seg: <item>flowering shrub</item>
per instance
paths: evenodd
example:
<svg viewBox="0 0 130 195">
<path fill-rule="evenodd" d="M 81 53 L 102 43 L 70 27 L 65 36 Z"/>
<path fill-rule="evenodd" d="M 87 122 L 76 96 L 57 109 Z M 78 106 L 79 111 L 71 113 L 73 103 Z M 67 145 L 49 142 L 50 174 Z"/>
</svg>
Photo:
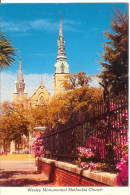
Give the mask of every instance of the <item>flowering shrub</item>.
<svg viewBox="0 0 130 195">
<path fill-rule="evenodd" d="M 34 139 L 34 140 L 32 144 L 32 150 L 35 155 L 35 157 L 43 157 L 44 155 L 45 150 L 44 149 L 43 141 L 41 137 L 41 135 L 37 135 Z"/>
<path fill-rule="evenodd" d="M 78 156 L 79 156 L 78 159 L 78 165 L 83 168 L 86 169 L 84 168 L 91 170 L 91 171 L 95 169 L 96 167 L 96 163 L 90 162 L 85 162 L 95 157 L 95 155 L 93 151 L 92 152 L 91 148 L 81 147 L 79 147 L 77 148 L 79 153 Z"/>
<path fill-rule="evenodd" d="M 99 136 L 92 136 L 88 138 L 86 143 L 86 147 L 90 147 L 92 149 L 90 150 L 96 151 L 97 147 L 98 149 L 98 158 L 100 156 L 101 159 L 103 159 L 105 155 L 105 139 L 101 139 L 97 137 Z M 95 156 L 96 158 L 96 153 Z"/>
<path fill-rule="evenodd" d="M 122 151 L 122 156 L 120 160 L 121 161 L 117 163 L 116 168 L 117 169 L 119 170 L 119 173 L 116 178 L 116 181 L 119 186 L 127 186 L 128 184 L 128 145 L 126 144 L 127 145 L 123 145 L 121 148 L 121 144 L 118 148 L 120 151 L 121 153 Z"/>
<path fill-rule="evenodd" d="M 79 152 L 79 156 L 81 157 L 85 157 L 87 159 L 92 158 L 96 155 L 92 152 L 91 148 L 79 147 L 77 148 Z"/>
<path fill-rule="evenodd" d="M 119 185 L 127 185 L 128 181 L 128 152 L 127 148 L 128 142 L 127 144 L 128 138 L 128 109 L 124 107 L 122 107 L 122 104 L 118 104 L 118 102 L 114 101 L 116 102 L 110 102 L 109 104 L 109 108 L 110 114 L 106 115 L 106 118 L 104 118 L 100 120 L 96 120 L 92 127 L 94 128 L 91 128 L 90 127 L 91 123 L 89 124 L 88 122 L 88 129 L 90 128 L 90 130 L 91 131 L 87 131 L 86 137 L 87 137 L 86 143 L 86 147 L 78 147 L 79 155 L 78 162 L 79 166 L 83 168 L 92 170 L 96 168 L 97 169 L 112 172 L 117 172 L 117 168 L 120 172 L 117 177 L 117 181 Z M 116 166 L 117 159 L 119 159 L 119 157 L 121 157 L 120 161 Z M 105 163 L 101 163 L 99 162 L 104 162 L 105 159 Z"/>
<path fill-rule="evenodd" d="M 80 162 L 79 165 L 81 167 L 84 169 L 89 169 L 91 171 L 95 170 L 97 166 L 97 163 L 89 162 Z"/>
<path fill-rule="evenodd" d="M 107 115 L 105 121 L 104 119 L 99 121 L 100 120 L 95 121 L 91 134 L 90 133 L 88 130 L 87 137 L 86 147 L 88 147 L 92 149 L 92 150 L 98 152 L 97 156 L 102 160 L 107 159 L 105 158 L 112 159 L 114 158 L 112 157 L 114 152 L 113 149 L 113 145 L 116 145 L 119 141 L 119 143 L 125 145 L 128 139 L 128 109 L 126 108 L 122 108 L 122 105 L 116 103 L 111 101 L 109 104 L 110 115 Z M 115 152 L 114 160 L 118 159 L 118 156 L 120 156 L 119 150 Z M 108 132 L 108 128 L 109 126 L 109 130 Z"/>
</svg>

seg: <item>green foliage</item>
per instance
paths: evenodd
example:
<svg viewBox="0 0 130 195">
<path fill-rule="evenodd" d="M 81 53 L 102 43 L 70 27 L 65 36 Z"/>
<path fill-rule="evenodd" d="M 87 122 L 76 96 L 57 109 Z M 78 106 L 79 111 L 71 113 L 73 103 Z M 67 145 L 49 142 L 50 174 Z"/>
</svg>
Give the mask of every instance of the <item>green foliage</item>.
<svg viewBox="0 0 130 195">
<path fill-rule="evenodd" d="M 111 27 L 113 30 L 111 34 L 108 30 L 104 33 L 106 37 L 108 40 L 104 46 L 105 51 L 103 55 L 102 54 L 103 62 L 100 62 L 103 68 L 102 74 L 99 76 L 101 79 L 102 80 L 101 83 L 102 86 L 109 91 L 114 92 L 112 93 L 117 94 L 122 91 L 123 92 L 124 91 L 124 87 L 128 88 L 128 14 L 124 15 L 119 11 L 117 11 L 115 16 L 113 19 Z"/>
<path fill-rule="evenodd" d="M 13 47 L 8 39 L 5 35 L 4 33 L 0 33 L 0 69 L 2 69 L 6 67 L 8 67 L 15 61 L 13 57 L 15 56 L 15 53 L 16 51 Z"/>
</svg>

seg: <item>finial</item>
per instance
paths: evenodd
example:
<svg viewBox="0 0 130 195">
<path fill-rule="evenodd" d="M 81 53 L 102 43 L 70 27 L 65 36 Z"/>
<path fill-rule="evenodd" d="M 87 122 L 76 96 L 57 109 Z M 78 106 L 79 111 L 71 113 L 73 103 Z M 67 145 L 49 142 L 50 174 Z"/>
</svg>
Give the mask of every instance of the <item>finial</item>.
<svg viewBox="0 0 130 195">
<path fill-rule="evenodd" d="M 60 14 L 60 25 L 59 36 L 62 36 L 63 38 L 63 36 L 62 23 L 62 16 Z"/>
<path fill-rule="evenodd" d="M 21 62 L 21 51 L 19 51 L 19 58 Z"/>
<path fill-rule="evenodd" d="M 60 21 L 62 21 L 62 13 L 60 13 Z"/>
<path fill-rule="evenodd" d="M 21 61 L 21 51 L 19 51 L 19 69 L 22 70 Z"/>
<path fill-rule="evenodd" d="M 41 85 L 43 88 L 43 79 L 41 74 Z"/>
<path fill-rule="evenodd" d="M 62 20 L 62 10 L 60 10 L 60 17 Z"/>
</svg>

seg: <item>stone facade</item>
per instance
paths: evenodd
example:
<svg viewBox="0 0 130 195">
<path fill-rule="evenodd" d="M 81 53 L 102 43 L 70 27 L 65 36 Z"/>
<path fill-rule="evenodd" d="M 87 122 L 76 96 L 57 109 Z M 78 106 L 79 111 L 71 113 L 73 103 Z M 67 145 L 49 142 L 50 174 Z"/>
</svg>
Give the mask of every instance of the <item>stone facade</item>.
<svg viewBox="0 0 130 195">
<path fill-rule="evenodd" d="M 69 79 L 67 78 L 66 77 L 67 74 L 66 73 L 62 74 L 64 73 L 60 74 L 55 74 L 54 77 L 54 94 L 57 95 L 65 92 L 65 90 L 63 85 L 66 79 L 67 80 Z"/>
<path fill-rule="evenodd" d="M 29 94 L 25 93 L 21 95 L 17 94 L 19 93 L 14 93 L 13 96 L 13 100 L 14 104 L 20 104 L 21 102 L 21 105 L 24 101 L 24 104 L 27 104 L 28 100 L 28 95 Z"/>
<path fill-rule="evenodd" d="M 33 95 L 29 98 L 29 102 L 31 106 L 35 106 L 46 105 L 48 104 L 51 98 L 51 96 L 49 92 L 47 90 L 43 84 L 43 81 L 41 81 L 41 83 L 37 90 L 35 91 Z"/>
</svg>

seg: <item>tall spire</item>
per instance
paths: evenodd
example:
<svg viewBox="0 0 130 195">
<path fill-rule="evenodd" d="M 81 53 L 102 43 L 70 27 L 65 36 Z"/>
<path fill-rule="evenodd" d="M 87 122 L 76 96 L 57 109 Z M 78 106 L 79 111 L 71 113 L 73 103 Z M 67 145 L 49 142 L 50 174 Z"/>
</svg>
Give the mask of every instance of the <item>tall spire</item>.
<svg viewBox="0 0 130 195">
<path fill-rule="evenodd" d="M 20 56 L 19 67 L 17 78 L 17 81 L 24 81 L 23 77 L 22 68 L 21 58 Z"/>
<path fill-rule="evenodd" d="M 58 46 L 57 59 L 56 57 L 57 61 L 66 60 L 67 58 L 66 59 L 65 48 L 65 44 L 63 34 L 62 22 L 62 18 L 60 15 L 60 24 L 59 33 Z"/>
<path fill-rule="evenodd" d="M 25 85 L 24 79 L 23 76 L 22 67 L 21 58 L 20 56 L 19 67 L 19 68 L 17 76 L 16 87 L 17 93 L 21 95 L 22 94 L 24 93 Z"/>
<path fill-rule="evenodd" d="M 63 37 L 63 33 L 62 24 L 62 16 L 60 16 L 60 26 L 59 33 L 59 37 Z"/>
</svg>

